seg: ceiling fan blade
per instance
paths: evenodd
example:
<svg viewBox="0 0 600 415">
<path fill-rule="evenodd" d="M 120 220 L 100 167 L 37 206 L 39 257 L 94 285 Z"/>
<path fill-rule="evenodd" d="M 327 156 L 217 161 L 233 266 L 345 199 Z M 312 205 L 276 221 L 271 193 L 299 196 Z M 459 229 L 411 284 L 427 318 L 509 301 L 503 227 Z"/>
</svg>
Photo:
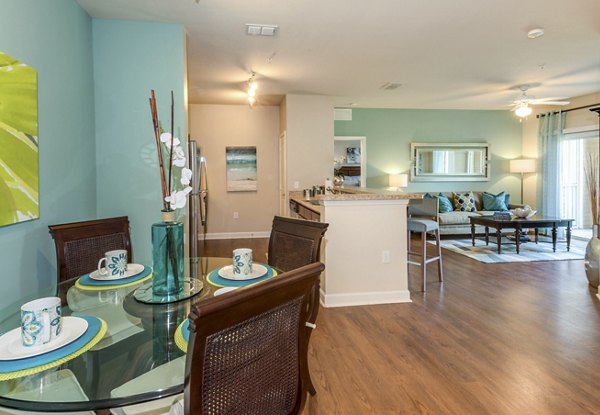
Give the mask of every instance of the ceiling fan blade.
<svg viewBox="0 0 600 415">
<path fill-rule="evenodd" d="M 547 101 L 538 100 L 528 103 L 531 105 L 555 105 L 562 106 L 567 105 L 571 102 L 567 101 Z"/>
</svg>

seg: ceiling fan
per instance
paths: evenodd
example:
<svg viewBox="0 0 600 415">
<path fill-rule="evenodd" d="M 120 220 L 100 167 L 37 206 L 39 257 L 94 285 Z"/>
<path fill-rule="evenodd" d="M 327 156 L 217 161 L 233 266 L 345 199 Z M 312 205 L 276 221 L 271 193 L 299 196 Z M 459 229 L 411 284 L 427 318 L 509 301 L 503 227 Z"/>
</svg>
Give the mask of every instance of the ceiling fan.
<svg viewBox="0 0 600 415">
<path fill-rule="evenodd" d="M 526 84 L 527 85 L 522 85 L 518 88 L 523 92 L 520 98 L 514 101 L 513 100 L 511 111 L 514 111 L 516 115 L 522 118 L 526 117 L 531 114 L 532 110 L 531 105 L 558 105 L 560 106 L 567 105 L 571 102 L 567 101 L 560 101 L 561 98 L 550 98 L 536 99 L 532 96 L 528 96 L 526 93 L 530 86 Z"/>
</svg>

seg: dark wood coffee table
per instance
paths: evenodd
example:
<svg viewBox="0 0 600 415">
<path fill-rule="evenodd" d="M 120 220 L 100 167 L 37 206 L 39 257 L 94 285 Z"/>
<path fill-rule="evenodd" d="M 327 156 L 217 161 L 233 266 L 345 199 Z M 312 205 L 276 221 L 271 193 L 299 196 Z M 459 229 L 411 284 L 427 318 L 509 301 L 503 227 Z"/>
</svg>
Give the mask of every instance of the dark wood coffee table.
<svg viewBox="0 0 600 415">
<path fill-rule="evenodd" d="M 557 232 L 557 228 L 562 227 L 566 227 L 566 235 L 567 251 L 570 251 L 571 231 L 571 226 L 574 219 L 568 219 L 538 216 L 537 215 L 529 218 L 496 219 L 491 216 L 482 216 L 470 217 L 472 245 L 475 246 L 475 225 L 481 225 L 485 227 L 485 237 L 486 245 L 489 245 L 489 228 L 496 228 L 496 241 L 498 254 L 501 254 L 501 247 L 502 229 L 514 229 L 515 233 L 516 253 L 520 254 L 521 232 L 524 229 L 534 228 L 535 232 L 535 242 L 538 243 L 538 232 L 540 228 L 552 228 L 552 240 L 553 252 L 556 252 Z"/>
</svg>

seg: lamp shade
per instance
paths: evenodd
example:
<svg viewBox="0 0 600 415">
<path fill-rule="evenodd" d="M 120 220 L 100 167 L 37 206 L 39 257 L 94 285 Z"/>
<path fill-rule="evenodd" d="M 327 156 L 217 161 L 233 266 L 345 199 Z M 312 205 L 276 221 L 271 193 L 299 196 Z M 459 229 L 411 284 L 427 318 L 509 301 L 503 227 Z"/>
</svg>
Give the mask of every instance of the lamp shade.
<svg viewBox="0 0 600 415">
<path fill-rule="evenodd" d="M 398 188 L 401 187 L 407 187 L 408 183 L 408 175 L 406 174 L 390 174 L 389 177 L 389 186 Z"/>
<path fill-rule="evenodd" d="M 534 159 L 516 159 L 510 160 L 509 169 L 510 173 L 532 173 L 536 171 L 536 164 Z"/>
</svg>

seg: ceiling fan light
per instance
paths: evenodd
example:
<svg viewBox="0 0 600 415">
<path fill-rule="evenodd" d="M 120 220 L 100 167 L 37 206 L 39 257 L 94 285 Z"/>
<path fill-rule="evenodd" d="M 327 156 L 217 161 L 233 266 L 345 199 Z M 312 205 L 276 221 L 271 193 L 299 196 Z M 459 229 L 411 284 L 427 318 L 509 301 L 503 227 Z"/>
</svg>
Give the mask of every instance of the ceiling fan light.
<svg viewBox="0 0 600 415">
<path fill-rule="evenodd" d="M 525 104 L 525 105 L 520 106 L 515 110 L 515 114 L 521 118 L 529 116 L 532 112 L 532 108 Z"/>
</svg>

